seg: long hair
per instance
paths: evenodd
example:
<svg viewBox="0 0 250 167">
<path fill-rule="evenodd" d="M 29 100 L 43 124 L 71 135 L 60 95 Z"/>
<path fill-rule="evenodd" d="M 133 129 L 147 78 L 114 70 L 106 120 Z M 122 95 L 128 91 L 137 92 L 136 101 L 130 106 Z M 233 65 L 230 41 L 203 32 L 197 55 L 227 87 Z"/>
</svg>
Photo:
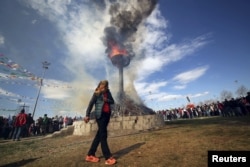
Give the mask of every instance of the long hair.
<svg viewBox="0 0 250 167">
<path fill-rule="evenodd" d="M 100 81 L 96 89 L 95 90 L 95 94 L 98 95 L 103 92 L 102 91 L 101 89 L 100 91 L 100 85 L 104 84 L 105 86 L 105 90 L 108 90 L 109 88 L 109 84 L 107 80 L 104 80 Z"/>
</svg>

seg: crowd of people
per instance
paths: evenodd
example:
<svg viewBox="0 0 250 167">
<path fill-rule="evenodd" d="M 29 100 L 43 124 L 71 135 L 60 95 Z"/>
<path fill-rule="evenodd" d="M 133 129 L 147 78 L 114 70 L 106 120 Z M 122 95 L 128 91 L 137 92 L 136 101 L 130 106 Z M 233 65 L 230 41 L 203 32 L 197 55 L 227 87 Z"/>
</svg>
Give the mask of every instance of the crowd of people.
<svg viewBox="0 0 250 167">
<path fill-rule="evenodd" d="M 228 117 L 237 116 L 241 116 L 250 115 L 250 92 L 248 92 L 246 97 L 242 97 L 236 98 L 226 99 L 222 102 L 218 101 L 210 104 L 198 105 L 197 106 L 191 105 L 187 105 L 186 107 L 180 108 L 162 110 L 155 112 L 158 114 L 162 115 L 166 121 L 170 121 L 176 119 L 182 118 L 186 119 L 190 119 L 198 117 L 219 116 Z"/>
<path fill-rule="evenodd" d="M 64 116 L 57 116 L 50 118 L 46 114 L 42 117 L 37 118 L 39 119 L 34 120 L 30 113 L 26 114 L 23 108 L 18 115 L 12 117 L 6 118 L 0 115 L 0 138 L 6 139 L 19 140 L 24 137 L 37 136 L 55 132 L 56 131 L 60 131 L 61 129 L 73 124 L 74 121 L 78 120 L 82 120 L 82 117 L 78 118 L 74 117 L 75 118 Z M 228 117 L 237 116 L 241 116 L 250 115 L 250 93 L 249 91 L 245 97 L 226 99 L 222 102 L 218 101 L 210 104 L 198 105 L 196 106 L 192 105 L 181 108 L 169 109 L 156 111 L 156 114 L 162 115 L 165 121 L 169 121 L 182 118 L 183 119 L 190 119 L 198 117 L 219 116 Z"/>
<path fill-rule="evenodd" d="M 35 136 L 44 135 L 55 132 L 55 131 L 59 131 L 63 128 L 65 128 L 69 125 L 72 125 L 73 123 L 77 118 L 73 118 L 65 116 L 56 116 L 51 118 L 46 115 L 48 114 L 44 114 L 44 116 L 34 120 L 31 114 L 31 113 L 26 114 L 24 109 L 22 109 L 19 114 L 16 115 L 11 117 L 7 118 L 0 116 L 0 138 L 6 139 L 10 139 L 18 141 L 20 140 L 20 138 Z"/>
</svg>

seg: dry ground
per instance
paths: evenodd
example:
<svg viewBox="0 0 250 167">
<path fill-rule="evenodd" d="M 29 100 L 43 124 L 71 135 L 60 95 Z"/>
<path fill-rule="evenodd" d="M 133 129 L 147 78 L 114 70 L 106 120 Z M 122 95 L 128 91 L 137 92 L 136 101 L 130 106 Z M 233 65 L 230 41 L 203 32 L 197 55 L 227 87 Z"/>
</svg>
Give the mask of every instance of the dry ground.
<svg viewBox="0 0 250 167">
<path fill-rule="evenodd" d="M 250 116 L 244 117 L 238 117 L 226 118 L 216 117 L 207 119 L 181 120 L 169 122 L 161 129 L 137 133 L 137 134 L 115 136 L 108 139 L 111 150 L 119 163 L 113 166 L 129 167 L 145 167 L 149 166 L 160 167 L 207 167 L 207 150 L 250 150 Z M 7 167 L 23 166 L 32 167 L 49 167 L 53 166 L 58 167 L 71 167 L 104 166 L 104 159 L 99 148 L 96 155 L 102 158 L 100 163 L 90 163 L 83 161 L 91 143 L 92 136 L 88 137 L 78 136 L 65 136 L 63 137 L 34 139 L 24 140 L 17 142 L 12 141 L 6 142 L 0 142 L 0 167 Z"/>
</svg>

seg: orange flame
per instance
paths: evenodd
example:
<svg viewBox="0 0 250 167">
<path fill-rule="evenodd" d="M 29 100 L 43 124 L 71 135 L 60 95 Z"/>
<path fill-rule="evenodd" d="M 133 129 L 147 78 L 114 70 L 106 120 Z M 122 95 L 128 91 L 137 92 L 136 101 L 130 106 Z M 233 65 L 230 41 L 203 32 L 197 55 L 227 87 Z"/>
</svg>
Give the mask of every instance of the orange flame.
<svg viewBox="0 0 250 167">
<path fill-rule="evenodd" d="M 117 43 L 113 42 L 109 42 L 109 47 L 110 45 L 111 50 L 109 54 L 110 59 L 111 58 L 118 55 L 127 55 L 128 54 L 126 50 L 121 48 Z"/>
</svg>

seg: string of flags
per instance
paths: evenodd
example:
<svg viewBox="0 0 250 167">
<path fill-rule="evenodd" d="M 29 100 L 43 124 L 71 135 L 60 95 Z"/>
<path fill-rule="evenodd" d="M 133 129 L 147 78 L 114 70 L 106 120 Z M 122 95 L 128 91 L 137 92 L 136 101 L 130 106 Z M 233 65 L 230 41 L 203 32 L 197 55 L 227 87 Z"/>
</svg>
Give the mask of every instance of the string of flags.
<svg viewBox="0 0 250 167">
<path fill-rule="evenodd" d="M 36 80 L 39 78 L 37 77 L 26 69 L 21 66 L 13 61 L 7 57 L 0 53 L 0 59 L 1 71 L 9 73 L 4 76 L 2 75 L 0 75 L 0 79 L 1 77 L 8 78 L 29 78 L 31 80 Z"/>
<path fill-rule="evenodd" d="M 7 57 L 0 53 L 0 84 L 10 84 L 14 85 L 14 84 L 18 85 L 33 86 L 40 86 L 40 84 L 41 78 L 36 76 L 20 65 L 13 61 Z M 69 89 L 73 89 L 73 87 L 67 84 L 63 85 L 59 85 L 43 84 L 42 86 L 46 87 L 59 88 Z M 28 82 L 21 82 L 20 80 L 24 79 L 32 81 L 36 81 L 32 83 Z"/>
<path fill-rule="evenodd" d="M 35 87 L 40 86 L 40 83 L 32 83 L 17 81 L 18 80 L 14 81 L 4 80 L 0 80 L 0 84 L 6 84 L 17 85 L 30 86 Z M 46 87 L 56 88 L 69 89 L 74 89 L 73 87 L 67 84 L 65 85 L 55 85 L 47 84 L 43 82 L 43 85 L 41 86 Z"/>
<path fill-rule="evenodd" d="M 73 87 L 66 83 L 62 83 L 62 84 L 58 83 L 54 83 L 50 84 L 48 81 L 47 84 L 45 79 L 42 85 L 41 84 L 41 78 L 38 77 L 17 63 L 11 60 L 11 59 L 0 53 L 0 85 L 16 85 L 20 86 L 37 87 L 41 86 L 51 88 L 69 89 L 73 89 Z M 16 94 L 7 90 L 1 89 L 1 86 L 0 88 L 0 100 L 6 100 L 12 102 L 18 103 L 18 100 L 21 99 L 25 101 L 29 101 L 31 102 L 35 101 L 35 97 L 24 96 L 19 94 Z M 40 98 L 39 101 L 43 102 L 47 102 L 49 100 L 47 99 Z"/>
<path fill-rule="evenodd" d="M 39 87 L 39 86 L 51 88 L 68 89 L 72 89 L 72 91 L 78 91 L 79 88 L 74 88 L 70 85 L 68 83 L 62 82 L 53 81 L 44 79 L 42 85 L 41 84 L 41 78 L 36 76 L 36 75 L 26 69 L 17 63 L 0 53 L 0 101 L 2 101 L 6 100 L 12 102 L 16 104 L 20 104 L 19 99 L 22 103 L 23 102 L 30 104 L 33 104 L 36 99 L 36 97 L 34 97 L 24 96 L 20 94 L 16 94 L 7 90 L 1 89 L 1 87 L 5 85 L 10 86 L 14 85 L 12 86 L 19 85 L 17 86 Z M 63 100 L 62 101 L 58 101 L 54 99 L 39 98 L 40 103 L 45 101 L 46 105 L 38 105 L 39 108 L 43 108 L 44 110 L 56 110 L 54 111 L 64 108 L 69 108 L 73 109 L 75 107 L 74 105 Z M 12 111 L 11 109 L 1 108 L 4 106 L 0 106 L 0 110 L 3 111 Z"/>
</svg>

